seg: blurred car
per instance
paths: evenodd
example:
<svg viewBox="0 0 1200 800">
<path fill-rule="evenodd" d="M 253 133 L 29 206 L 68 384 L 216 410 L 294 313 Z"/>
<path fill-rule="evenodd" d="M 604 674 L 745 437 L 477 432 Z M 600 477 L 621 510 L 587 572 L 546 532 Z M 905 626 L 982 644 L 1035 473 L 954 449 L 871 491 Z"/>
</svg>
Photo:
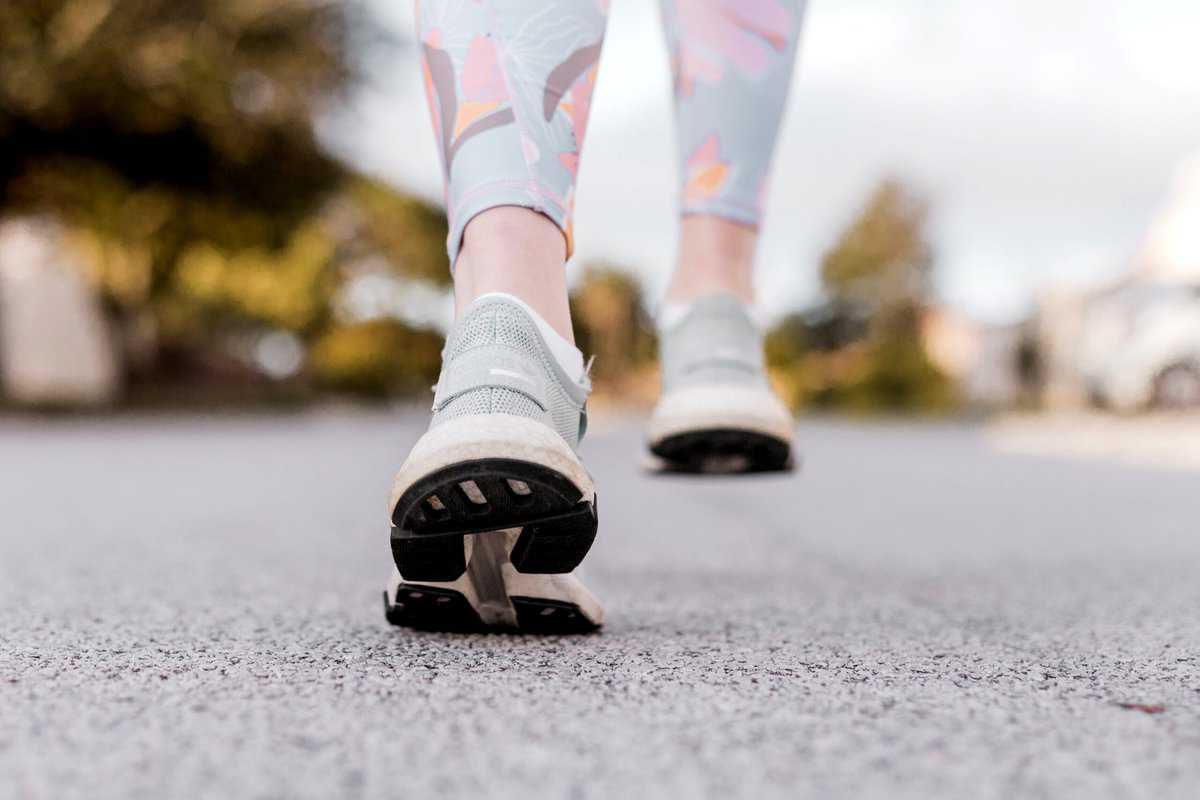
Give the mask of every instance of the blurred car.
<svg viewBox="0 0 1200 800">
<path fill-rule="evenodd" d="M 1092 302 L 1083 319 L 1081 368 L 1092 399 L 1098 404 L 1120 411 L 1131 411 L 1149 408 L 1200 409 L 1200 283 L 1173 282 L 1169 283 L 1133 283 Z"/>
</svg>

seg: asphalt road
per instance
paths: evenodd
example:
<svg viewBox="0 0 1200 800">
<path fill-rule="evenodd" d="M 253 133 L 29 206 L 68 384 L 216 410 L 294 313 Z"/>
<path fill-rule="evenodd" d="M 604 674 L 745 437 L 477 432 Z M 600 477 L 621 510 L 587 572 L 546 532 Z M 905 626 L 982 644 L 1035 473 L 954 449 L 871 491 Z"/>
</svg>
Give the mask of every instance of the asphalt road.
<svg viewBox="0 0 1200 800">
<path fill-rule="evenodd" d="M 1200 472 L 996 451 L 980 428 L 954 425 L 809 421 L 799 428 L 806 464 L 793 478 L 697 479 L 641 475 L 635 425 L 599 424 L 584 450 L 599 487 L 601 533 L 587 566 L 589 583 L 608 605 L 608 625 L 599 636 L 550 639 L 412 633 L 385 625 L 379 595 L 390 566 L 384 506 L 391 473 L 423 423 L 419 413 L 331 411 L 275 417 L 0 420 L 0 796 L 21 798 L 306 797 L 932 797 L 1195 797 L 1200 789 Z"/>
</svg>

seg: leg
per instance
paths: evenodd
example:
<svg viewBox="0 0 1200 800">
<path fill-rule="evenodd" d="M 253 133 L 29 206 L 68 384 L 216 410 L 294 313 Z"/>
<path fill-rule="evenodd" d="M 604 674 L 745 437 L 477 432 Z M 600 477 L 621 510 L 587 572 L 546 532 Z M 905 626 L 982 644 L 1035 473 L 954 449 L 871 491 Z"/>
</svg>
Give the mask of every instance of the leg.
<svg viewBox="0 0 1200 800">
<path fill-rule="evenodd" d="M 446 342 L 430 427 L 412 449 L 396 477 L 391 500 L 392 552 L 397 570 L 384 598 L 388 619 L 398 625 L 457 629 L 499 626 L 538 632 L 588 631 L 601 623 L 600 605 L 570 573 L 587 552 L 596 533 L 595 488 L 577 453 L 589 387 L 581 355 L 572 344 L 564 268 L 570 249 L 570 218 L 575 177 L 605 19 L 598 0 L 443 0 L 417 6 L 427 93 L 445 175 L 450 259 L 454 272 L 457 318 Z"/>
<path fill-rule="evenodd" d="M 573 336 L 568 307 L 565 264 L 566 254 L 564 238 L 559 228 L 547 217 L 529 209 L 515 206 L 503 206 L 482 211 L 467 224 L 454 274 L 456 316 L 460 316 L 479 297 L 490 292 L 504 292 L 521 298 L 547 321 L 560 336 L 573 343 Z"/>
<path fill-rule="evenodd" d="M 679 260 L 668 291 L 668 300 L 681 303 L 718 291 L 727 291 L 748 302 L 753 299 L 752 272 L 763 199 L 766 194 L 767 178 L 792 74 L 804 0 L 662 0 L 674 71 L 679 151 L 682 155 L 682 213 Z"/>
<path fill-rule="evenodd" d="M 605 24 L 603 4 L 595 0 L 486 0 L 482 2 L 423 2 L 417 7 L 426 90 L 446 180 L 446 205 L 450 228 L 448 251 L 455 276 L 457 308 L 461 313 L 480 294 L 498 290 L 519 296 L 566 338 L 571 339 L 563 265 L 571 250 L 571 219 L 576 171 L 584 138 Z"/>
<path fill-rule="evenodd" d="M 648 434 L 650 449 L 670 468 L 688 471 L 740 472 L 788 469 L 791 464 L 792 418 L 770 388 L 763 363 L 762 335 L 748 307 L 753 301 L 752 272 L 762 200 L 766 192 L 767 176 L 792 72 L 803 0 L 662 0 L 674 66 L 679 148 L 683 158 L 679 261 L 659 320 L 663 393 L 651 419 Z"/>
<path fill-rule="evenodd" d="M 758 228 L 717 215 L 696 213 L 683 215 L 680 221 L 678 263 L 668 286 L 667 302 L 685 304 L 699 297 L 717 292 L 729 292 L 748 304 L 754 301 L 753 269 L 758 237 Z"/>
</svg>

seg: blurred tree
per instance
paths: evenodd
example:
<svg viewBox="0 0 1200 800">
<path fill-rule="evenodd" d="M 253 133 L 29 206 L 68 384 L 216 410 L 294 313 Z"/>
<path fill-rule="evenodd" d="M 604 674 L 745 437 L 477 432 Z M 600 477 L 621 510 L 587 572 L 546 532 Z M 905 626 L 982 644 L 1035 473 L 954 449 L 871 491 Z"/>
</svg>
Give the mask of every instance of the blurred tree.
<svg viewBox="0 0 1200 800">
<path fill-rule="evenodd" d="M 932 249 L 924 236 L 924 225 L 927 214 L 927 204 L 894 179 L 886 179 L 876 187 L 864 208 L 821 261 L 821 277 L 823 285 L 839 315 L 871 319 L 873 327 L 903 325 L 911 318 L 911 310 L 925 303 L 929 295 L 932 263 Z"/>
<path fill-rule="evenodd" d="M 767 360 L 785 394 L 797 404 L 856 409 L 941 410 L 955 404 L 953 383 L 926 357 L 920 331 L 921 312 L 930 301 L 933 254 L 924 232 L 927 204 L 895 179 L 881 181 L 858 216 L 847 227 L 821 262 L 821 278 L 829 301 L 812 312 L 787 316 L 767 334 Z"/>
<path fill-rule="evenodd" d="M 311 371 L 318 386 L 364 396 L 382 398 L 399 394 L 418 394 L 429 391 L 429 387 L 437 380 L 440 369 L 442 336 L 429 331 L 413 330 L 395 320 L 383 319 L 335 327 L 325 332 L 313 343 L 311 353 Z"/>
<path fill-rule="evenodd" d="M 765 357 L 768 368 L 785 369 L 797 363 L 811 347 L 810 324 L 805 315 L 799 312 L 793 312 L 780 319 L 765 335 Z"/>
<path fill-rule="evenodd" d="M 586 266 L 580 284 L 571 294 L 570 302 L 576 342 L 581 351 L 596 358 L 591 374 L 598 388 L 618 391 L 632 388 L 642 377 L 641 368 L 653 364 L 656 354 L 656 336 L 653 322 L 646 308 L 640 283 L 627 271 L 609 264 Z"/>
<path fill-rule="evenodd" d="M 349 54 L 362 34 L 362 15 L 355 4 L 272 0 L 12 0 L 0 6 L 0 133 L 6 143 L 0 155 L 0 175 L 7 202 L 73 205 L 70 193 L 44 193 L 55 184 L 39 183 L 40 192 L 22 193 L 20 177 L 46 169 L 68 169 L 76 159 L 93 168 L 101 166 L 131 188 L 168 187 L 186 197 L 203 198 L 210 207 L 251 215 L 251 220 L 277 233 L 313 208 L 345 171 L 314 142 L 313 115 L 351 86 L 355 73 Z M 243 233 L 254 225 L 215 228 L 212 233 Z M 235 234 L 227 244 L 240 244 Z"/>
<path fill-rule="evenodd" d="M 353 226 L 345 230 L 342 238 L 348 246 L 357 245 L 358 252 L 349 255 L 360 258 L 380 253 L 393 265 L 399 267 L 405 276 L 424 280 L 442 286 L 450 286 L 451 278 L 445 247 L 448 234 L 446 217 L 442 210 L 418 198 L 402 195 L 376 181 L 356 180 L 347 189 L 342 219 Z"/>
<path fill-rule="evenodd" d="M 381 259 L 400 274 L 446 284 L 445 216 L 432 206 L 361 177 L 327 153 L 316 139 L 313 120 L 356 86 L 360 53 L 374 35 L 362 3 L 319 0 L 6 0 L 0 10 L 0 214 L 48 213 L 70 226 L 72 244 L 85 254 L 91 277 L 124 327 L 151 332 L 150 368 L 190 352 L 209 361 L 230 330 L 285 329 L 312 341 L 322 340 L 343 324 L 332 312 L 334 297 L 348 268 L 356 262 Z"/>
<path fill-rule="evenodd" d="M 956 387 L 927 356 L 919 338 L 891 336 L 874 338 L 851 350 L 851 357 L 842 364 L 844 371 L 814 388 L 809 398 L 813 406 L 862 411 L 944 411 L 954 408 L 958 401 Z"/>
</svg>

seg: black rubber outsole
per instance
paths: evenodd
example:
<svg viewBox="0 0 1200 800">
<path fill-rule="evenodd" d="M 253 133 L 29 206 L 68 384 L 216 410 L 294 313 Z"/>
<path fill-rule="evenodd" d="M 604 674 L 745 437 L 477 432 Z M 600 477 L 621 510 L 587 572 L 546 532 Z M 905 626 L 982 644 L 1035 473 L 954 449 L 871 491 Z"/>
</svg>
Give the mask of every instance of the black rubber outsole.
<svg viewBox="0 0 1200 800">
<path fill-rule="evenodd" d="M 729 428 L 715 428 L 685 432 L 666 437 L 651 446 L 651 452 L 663 461 L 663 471 L 699 474 L 734 474 L 793 471 L 794 467 L 790 443 L 776 437 L 753 431 Z"/>
<path fill-rule="evenodd" d="M 600 627 L 589 620 L 576 604 L 545 598 L 510 596 L 510 600 L 517 614 L 519 629 L 522 633 L 541 634 L 579 634 L 597 631 Z"/>
<path fill-rule="evenodd" d="M 391 545 L 396 566 L 405 579 L 423 581 L 453 581 L 466 571 L 462 536 L 519 528 L 523 529 L 509 556 L 513 566 L 522 573 L 569 573 L 581 563 L 595 539 L 597 524 L 596 503 L 583 499 L 581 491 L 567 477 L 541 464 L 513 459 L 490 458 L 460 462 L 431 473 L 410 486 L 397 501 L 392 514 Z"/>
<path fill-rule="evenodd" d="M 384 595 L 385 618 L 392 625 L 430 631 L 467 633 L 485 631 L 486 627 L 465 596 L 456 591 L 434 587 L 401 585 L 397 591 L 396 603 L 392 604 L 385 590 Z"/>
<path fill-rule="evenodd" d="M 454 590 L 423 586 L 407 586 L 402 584 L 397 591 L 397 602 L 393 605 L 384 591 L 385 618 L 391 625 L 432 632 L 467 633 L 498 632 L 521 633 L 539 635 L 566 635 L 591 633 L 599 630 L 599 626 L 591 622 L 575 604 L 543 598 L 515 596 L 510 598 L 517 615 L 518 629 L 487 628 L 464 595 Z"/>
</svg>

